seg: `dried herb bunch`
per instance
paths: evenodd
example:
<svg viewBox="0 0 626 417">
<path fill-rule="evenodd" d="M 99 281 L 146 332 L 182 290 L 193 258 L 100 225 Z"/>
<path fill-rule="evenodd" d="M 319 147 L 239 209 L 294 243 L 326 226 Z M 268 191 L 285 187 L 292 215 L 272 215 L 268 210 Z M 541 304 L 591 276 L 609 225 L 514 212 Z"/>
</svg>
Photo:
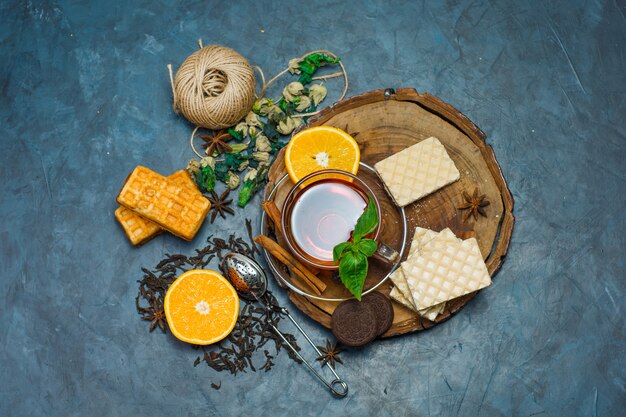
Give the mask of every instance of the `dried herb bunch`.
<svg viewBox="0 0 626 417">
<path fill-rule="evenodd" d="M 264 347 L 274 345 L 274 355 L 267 349 L 263 350 L 263 364 L 257 369 L 267 371 L 272 368 L 275 355 L 283 348 L 284 342 L 271 330 L 271 324 L 275 325 L 282 319 L 277 309 L 270 311 L 242 299 L 245 304 L 240 314 L 234 329 L 229 336 L 217 344 L 209 346 L 193 346 L 198 350 L 202 350 L 202 354 L 195 359 L 194 367 L 204 361 L 212 368 L 218 371 L 228 371 L 233 374 L 250 369 L 256 372 L 257 368 L 253 362 L 254 353 Z M 237 252 L 253 257 L 257 250 L 252 243 L 252 228 L 250 219 L 245 221 L 248 235 L 248 241 L 233 234 L 226 239 L 209 236 L 205 247 L 195 250 L 196 254 L 190 257 L 180 254 L 168 255 L 159 262 L 153 270 L 142 268 L 143 274 L 136 299 L 136 309 L 141 318 L 150 322 L 149 331 L 151 332 L 158 326 L 165 334 L 167 326 L 163 310 L 163 301 L 168 288 L 178 275 L 188 270 L 204 268 L 215 259 L 220 263 L 228 252 Z M 278 307 L 278 303 L 270 291 L 265 294 L 267 305 Z M 292 334 L 284 335 L 297 350 L 301 350 Z M 287 348 L 290 357 L 296 361 L 300 360 Z"/>
<path fill-rule="evenodd" d="M 321 67 L 339 64 L 340 59 L 321 52 L 315 52 L 302 57 L 290 60 L 288 69 L 291 74 L 299 76 L 297 81 L 290 82 L 283 89 L 279 98 L 259 97 L 248 114 L 233 127 L 225 131 L 201 133 L 199 136 L 203 143 L 206 155 L 200 161 L 192 159 L 187 168 L 202 192 L 209 192 L 213 190 L 217 181 L 224 183 L 231 191 L 240 187 L 237 202 L 238 207 L 244 207 L 266 182 L 269 168 L 277 154 L 287 143 L 294 130 L 305 123 L 327 95 L 327 87 L 322 83 L 314 83 L 314 76 Z"/>
</svg>

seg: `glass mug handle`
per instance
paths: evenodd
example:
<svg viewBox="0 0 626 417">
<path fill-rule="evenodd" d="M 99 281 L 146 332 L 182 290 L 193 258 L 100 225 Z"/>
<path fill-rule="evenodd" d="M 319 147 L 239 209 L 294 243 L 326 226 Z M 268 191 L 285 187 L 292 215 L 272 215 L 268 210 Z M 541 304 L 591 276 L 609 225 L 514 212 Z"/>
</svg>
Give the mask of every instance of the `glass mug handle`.
<svg viewBox="0 0 626 417">
<path fill-rule="evenodd" d="M 395 263 L 399 257 L 399 253 L 394 249 L 382 242 L 378 242 L 377 250 L 374 254 L 375 257 L 382 260 L 387 263 Z"/>
</svg>

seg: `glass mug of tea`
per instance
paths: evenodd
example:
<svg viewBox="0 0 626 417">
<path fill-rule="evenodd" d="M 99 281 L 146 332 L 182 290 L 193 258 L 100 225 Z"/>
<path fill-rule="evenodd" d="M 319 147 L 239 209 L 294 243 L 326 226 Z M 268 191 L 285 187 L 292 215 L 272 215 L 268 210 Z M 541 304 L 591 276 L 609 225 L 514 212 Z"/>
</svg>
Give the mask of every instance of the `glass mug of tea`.
<svg viewBox="0 0 626 417">
<path fill-rule="evenodd" d="M 382 215 L 379 201 L 368 185 L 353 174 L 344 171 L 327 169 L 312 173 L 298 181 L 288 193 L 284 203 L 281 215 L 281 223 L 286 242 L 292 253 L 303 262 L 317 268 L 331 270 L 339 267 L 333 261 L 333 248 L 338 244 L 349 240 L 359 217 L 367 206 L 370 195 L 376 207 L 379 221 L 375 230 L 367 237 L 378 241 L 378 248 L 374 255 L 386 262 L 395 262 L 399 256 L 398 252 L 378 240 L 381 231 Z"/>
</svg>

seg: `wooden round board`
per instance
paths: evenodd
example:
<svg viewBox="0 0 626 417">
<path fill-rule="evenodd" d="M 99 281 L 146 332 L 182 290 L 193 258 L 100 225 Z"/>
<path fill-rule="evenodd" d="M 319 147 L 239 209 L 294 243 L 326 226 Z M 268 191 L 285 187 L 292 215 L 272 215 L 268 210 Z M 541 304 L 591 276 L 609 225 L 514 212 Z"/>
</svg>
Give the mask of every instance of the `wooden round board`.
<svg viewBox="0 0 626 417">
<path fill-rule="evenodd" d="M 485 134 L 456 109 L 430 94 L 419 94 L 413 89 L 388 89 L 370 92 L 342 101 L 311 118 L 306 127 L 328 125 L 343 129 L 355 138 L 361 150 L 361 161 L 371 165 L 418 142 L 431 136 L 438 138 L 444 146 L 461 174 L 459 180 L 406 207 L 409 245 L 416 226 L 439 231 L 448 227 L 459 237 L 475 236 L 478 242 L 489 272 L 493 277 L 500 267 L 508 249 L 514 223 L 513 210 L 513 199 L 491 147 L 485 143 Z M 394 321 L 392 326 L 382 337 L 387 337 L 425 329 L 446 320 L 473 298 L 476 293 L 472 293 L 447 302 L 446 309 L 432 323 L 394 301 Z M 303 313 L 330 329 L 331 316 L 338 303 L 312 299 L 290 291 L 289 298 Z M 463 193 L 473 194 L 475 187 L 491 204 L 485 208 L 487 216 L 464 221 L 466 212 L 456 209 L 464 202 Z M 268 191 L 286 173 L 282 151 L 276 159 L 269 173 Z M 393 284 L 389 281 L 378 288 L 382 292 L 388 294 Z M 334 280 L 325 280 L 329 286 L 341 286 Z"/>
</svg>

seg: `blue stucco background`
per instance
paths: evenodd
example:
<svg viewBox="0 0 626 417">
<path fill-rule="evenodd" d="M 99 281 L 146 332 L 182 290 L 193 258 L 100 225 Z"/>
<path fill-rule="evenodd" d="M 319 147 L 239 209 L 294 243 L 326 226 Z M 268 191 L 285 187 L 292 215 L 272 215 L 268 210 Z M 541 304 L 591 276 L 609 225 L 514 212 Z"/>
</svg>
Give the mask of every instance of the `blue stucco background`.
<svg viewBox="0 0 626 417">
<path fill-rule="evenodd" d="M 503 1 L 238 1 L 3 1 L 0 5 L 0 416 L 299 416 L 318 415 L 377 416 L 623 416 L 626 408 L 625 242 L 626 226 L 626 2 L 619 0 Z M 166 64 L 177 66 L 197 47 L 197 39 L 234 48 L 270 75 L 282 70 L 290 59 L 313 49 L 328 49 L 342 57 L 350 77 L 349 96 L 386 87 L 412 87 L 435 95 L 462 111 L 486 133 L 515 198 L 516 225 L 507 259 L 491 286 L 447 322 L 428 331 L 376 342 L 361 350 L 345 353 L 339 371 L 351 386 L 346 399 L 333 399 L 309 373 L 280 354 L 271 373 L 220 374 L 205 366 L 192 366 L 197 353 L 168 334 L 150 333 L 135 311 L 134 300 L 142 266 L 152 267 L 167 253 L 191 253 L 211 234 L 243 233 L 243 218 L 259 218 L 258 199 L 235 218 L 204 225 L 191 244 L 164 234 L 140 249 L 131 248 L 113 216 L 115 196 L 125 177 L 139 163 L 166 174 L 182 168 L 193 155 L 186 144 L 192 126 L 173 113 Z M 299 313 L 298 317 L 319 344 L 331 334 Z M 329 80 L 329 103 L 340 94 L 341 83 Z M 278 291 L 280 301 L 289 306 L 286 296 Z M 209 385 L 222 382 L 218 392 Z"/>
</svg>

